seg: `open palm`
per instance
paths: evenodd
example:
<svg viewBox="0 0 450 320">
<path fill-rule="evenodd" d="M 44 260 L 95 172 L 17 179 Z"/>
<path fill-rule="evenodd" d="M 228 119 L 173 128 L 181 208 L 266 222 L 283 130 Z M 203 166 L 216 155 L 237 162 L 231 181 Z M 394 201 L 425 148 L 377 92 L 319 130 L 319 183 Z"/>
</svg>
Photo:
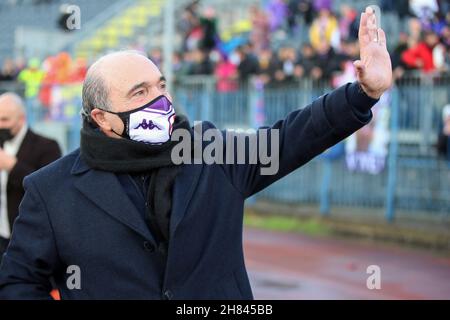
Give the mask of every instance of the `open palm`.
<svg viewBox="0 0 450 320">
<path fill-rule="evenodd" d="M 386 46 L 386 37 L 384 31 L 380 28 L 376 29 L 376 17 L 372 9 L 369 6 L 363 14 L 362 12 L 359 32 L 360 60 L 354 62 L 357 72 L 357 78 L 363 90 L 370 96 L 374 98 L 380 98 L 385 91 L 390 88 L 392 81 L 392 68 L 391 59 Z"/>
</svg>

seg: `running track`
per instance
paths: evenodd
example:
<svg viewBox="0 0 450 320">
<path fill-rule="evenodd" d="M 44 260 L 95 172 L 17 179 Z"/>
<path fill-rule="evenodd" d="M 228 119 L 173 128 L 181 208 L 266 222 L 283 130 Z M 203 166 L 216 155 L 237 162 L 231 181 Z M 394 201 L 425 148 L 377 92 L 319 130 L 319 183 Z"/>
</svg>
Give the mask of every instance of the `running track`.
<svg viewBox="0 0 450 320">
<path fill-rule="evenodd" d="M 255 299 L 450 299 L 450 257 L 436 254 L 427 251 L 370 243 L 364 243 L 354 240 L 315 237 L 297 234 L 281 233 L 251 229 L 246 229 L 244 235 L 244 246 L 247 267 Z M 381 270 L 381 290 L 368 290 L 366 284 L 368 276 L 365 269 L 370 265 L 378 265 Z"/>
</svg>

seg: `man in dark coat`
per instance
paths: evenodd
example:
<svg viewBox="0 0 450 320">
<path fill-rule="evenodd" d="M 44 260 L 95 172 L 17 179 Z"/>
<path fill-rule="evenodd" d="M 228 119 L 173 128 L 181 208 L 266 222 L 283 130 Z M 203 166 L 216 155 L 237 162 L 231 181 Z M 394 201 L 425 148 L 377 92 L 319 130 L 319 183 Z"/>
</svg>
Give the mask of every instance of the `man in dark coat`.
<svg viewBox="0 0 450 320">
<path fill-rule="evenodd" d="M 391 84 L 392 71 L 383 30 L 373 32 L 368 28 L 374 13 L 368 12 L 362 15 L 361 35 L 361 61 L 355 62 L 358 72 L 358 82 L 344 86 L 318 99 L 303 109 L 295 111 L 265 132 L 280 139 L 262 139 L 279 146 L 278 171 L 263 175 L 264 161 L 235 164 L 231 161 L 223 163 L 187 162 L 179 163 L 174 151 L 179 146 L 173 137 L 182 130 L 191 134 L 193 130 L 182 115 L 175 117 L 170 97 L 165 89 L 165 81 L 160 72 L 148 59 L 136 53 L 120 52 L 104 56 L 90 68 L 83 89 L 83 111 L 85 120 L 81 135 L 81 148 L 27 177 L 24 182 L 26 191 L 14 229 L 12 240 L 0 268 L 0 299 L 49 299 L 51 277 L 64 299 L 253 299 L 245 266 L 242 243 L 243 206 L 245 199 L 286 175 L 368 123 L 372 116 L 370 109 Z M 206 122 L 195 136 L 214 127 Z M 183 157 L 189 158 L 190 150 L 183 149 Z M 239 152 L 239 144 L 234 144 L 232 151 Z"/>
<path fill-rule="evenodd" d="M 9 241 L 13 224 L 18 214 L 19 208 L 19 204 L 24 195 L 23 182 L 24 177 L 54 161 L 61 156 L 61 152 L 57 143 L 54 141 L 36 134 L 29 129 L 27 125 L 25 111 L 21 98 L 13 93 L 5 93 L 0 96 L 0 261 Z"/>
</svg>

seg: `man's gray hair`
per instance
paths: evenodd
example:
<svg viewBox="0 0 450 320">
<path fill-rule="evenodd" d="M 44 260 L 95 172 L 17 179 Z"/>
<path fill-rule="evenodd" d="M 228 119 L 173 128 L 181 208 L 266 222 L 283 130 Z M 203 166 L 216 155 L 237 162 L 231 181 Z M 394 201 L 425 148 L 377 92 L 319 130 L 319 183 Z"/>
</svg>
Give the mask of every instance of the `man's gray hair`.
<svg viewBox="0 0 450 320">
<path fill-rule="evenodd" d="M 109 91 L 105 81 L 99 73 L 94 70 L 90 70 L 87 75 L 85 80 L 83 84 L 82 95 L 82 109 L 81 114 L 91 121 L 91 111 L 95 108 L 106 110 L 110 110 Z"/>
</svg>

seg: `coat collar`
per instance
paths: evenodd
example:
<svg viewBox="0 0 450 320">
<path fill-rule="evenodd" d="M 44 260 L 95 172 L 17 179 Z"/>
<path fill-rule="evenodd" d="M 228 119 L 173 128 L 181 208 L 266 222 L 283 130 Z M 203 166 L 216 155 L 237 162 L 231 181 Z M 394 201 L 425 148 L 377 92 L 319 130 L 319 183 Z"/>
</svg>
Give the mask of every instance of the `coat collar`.
<svg viewBox="0 0 450 320">
<path fill-rule="evenodd" d="M 137 208 L 125 194 L 123 189 L 115 174 L 109 172 L 92 169 L 78 155 L 71 170 L 72 175 L 78 176 L 74 183 L 76 188 L 87 198 L 94 203 L 100 208 L 120 222 L 126 225 L 141 235 L 148 240 L 155 243 L 155 239 L 151 234 Z M 173 238 L 176 229 L 186 213 L 186 209 L 193 195 L 199 180 L 203 166 L 201 165 L 183 165 L 182 169 L 174 182 L 172 211 L 170 225 L 170 238 Z"/>
<path fill-rule="evenodd" d="M 87 171 L 91 170 L 91 169 L 82 159 L 80 154 L 78 154 L 74 162 L 74 164 L 71 170 L 71 174 L 74 175 L 78 175 Z"/>
</svg>

